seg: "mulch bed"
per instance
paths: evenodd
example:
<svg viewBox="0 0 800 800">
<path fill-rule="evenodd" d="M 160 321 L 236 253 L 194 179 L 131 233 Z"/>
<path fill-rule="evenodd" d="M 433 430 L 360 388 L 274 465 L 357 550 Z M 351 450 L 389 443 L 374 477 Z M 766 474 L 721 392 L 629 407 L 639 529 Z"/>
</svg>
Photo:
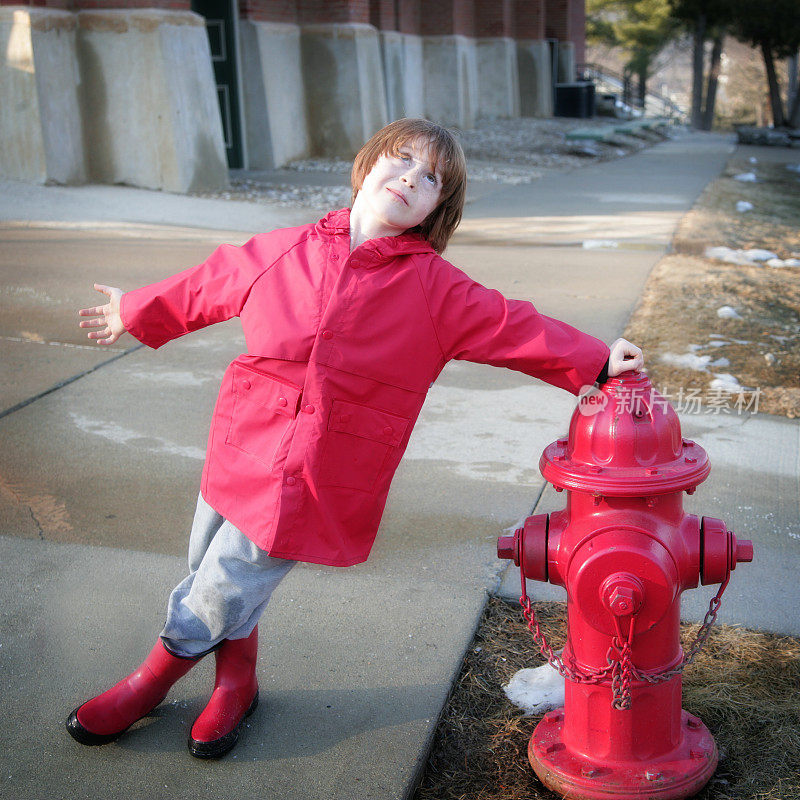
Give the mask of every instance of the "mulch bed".
<svg viewBox="0 0 800 800">
<path fill-rule="evenodd" d="M 703 720 L 717 740 L 721 762 L 708 785 L 697 797 L 703 800 L 797 800 L 800 796 L 800 639 L 717 624 L 695 662 L 683 674 L 683 707 Z M 557 796 L 542 787 L 527 761 L 527 745 L 540 716 L 527 717 L 507 700 L 501 688 L 517 670 L 544 663 L 516 603 L 490 598 L 437 730 L 429 761 L 412 800 L 553 800 Z M 561 647 L 566 635 L 565 606 L 560 603 L 536 603 L 536 613 L 549 640 Z M 680 634 L 685 648 L 692 642 L 699 626 L 685 623 Z"/>
</svg>

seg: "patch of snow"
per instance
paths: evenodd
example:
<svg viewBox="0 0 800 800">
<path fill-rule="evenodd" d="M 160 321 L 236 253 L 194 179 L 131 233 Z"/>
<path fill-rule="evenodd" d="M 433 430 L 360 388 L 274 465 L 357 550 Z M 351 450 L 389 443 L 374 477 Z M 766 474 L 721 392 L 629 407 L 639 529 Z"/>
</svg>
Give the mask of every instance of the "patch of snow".
<svg viewBox="0 0 800 800">
<path fill-rule="evenodd" d="M 800 163 L 797 163 L 793 164 L 786 164 L 786 169 L 787 169 L 794 172 L 799 172 L 800 174 Z"/>
<path fill-rule="evenodd" d="M 773 366 L 776 360 L 776 358 L 773 353 L 767 353 L 763 356 L 768 366 Z"/>
<path fill-rule="evenodd" d="M 759 249 L 737 250 L 721 246 L 719 247 L 710 247 L 705 250 L 705 257 L 723 261 L 729 263 L 744 265 L 749 265 L 758 262 L 762 262 L 777 258 L 777 253 L 763 249 Z"/>
<path fill-rule="evenodd" d="M 542 713 L 563 706 L 565 701 L 565 679 L 548 663 L 536 668 L 529 668 L 520 670 L 513 675 L 507 684 L 503 686 L 503 690 L 509 700 L 528 715 Z"/>
<path fill-rule="evenodd" d="M 724 319 L 741 319 L 740 315 L 735 309 L 727 305 L 725 305 L 717 309 L 717 316 Z"/>
<path fill-rule="evenodd" d="M 710 389 L 713 391 L 727 392 L 733 394 L 738 394 L 744 391 L 743 387 L 739 383 L 736 377 L 728 373 L 723 373 L 719 374 L 715 373 L 715 377 L 710 384 Z"/>
<path fill-rule="evenodd" d="M 736 204 L 736 210 L 740 213 L 744 213 L 753 210 L 754 206 L 751 202 L 747 201 L 738 201 Z"/>
<path fill-rule="evenodd" d="M 729 342 L 721 339 L 717 339 L 709 342 L 708 346 L 714 347 L 718 347 L 725 346 L 729 344 Z"/>
<path fill-rule="evenodd" d="M 748 172 L 746 173 L 741 173 L 734 176 L 734 180 L 742 182 L 757 182 L 757 178 L 754 172 Z"/>
<path fill-rule="evenodd" d="M 706 355 L 700 356 L 690 353 L 683 354 L 663 353 L 660 361 L 680 367 L 704 372 L 711 362 L 711 356 Z"/>
<path fill-rule="evenodd" d="M 583 249 L 612 249 L 618 247 L 618 242 L 614 240 L 583 240 L 582 245 Z"/>
<path fill-rule="evenodd" d="M 749 163 L 753 164 L 757 164 L 758 162 L 757 158 L 753 156 L 752 155 L 749 159 Z"/>
<path fill-rule="evenodd" d="M 766 265 L 773 268 L 788 268 L 786 267 L 795 268 L 800 267 L 800 259 L 794 258 L 785 259 L 773 258 L 766 261 Z"/>
<path fill-rule="evenodd" d="M 727 358 L 721 357 L 711 362 L 710 366 L 713 367 L 717 367 L 717 368 L 730 366 L 730 362 Z"/>
</svg>

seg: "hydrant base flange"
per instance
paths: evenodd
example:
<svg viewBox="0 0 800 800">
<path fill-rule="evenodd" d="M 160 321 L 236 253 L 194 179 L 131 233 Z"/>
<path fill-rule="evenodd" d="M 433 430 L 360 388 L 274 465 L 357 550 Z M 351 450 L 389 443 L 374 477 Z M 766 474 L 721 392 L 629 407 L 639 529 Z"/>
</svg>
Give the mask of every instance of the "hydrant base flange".
<svg viewBox="0 0 800 800">
<path fill-rule="evenodd" d="M 604 760 L 595 761 L 573 752 L 564 743 L 562 733 L 565 712 L 563 708 L 547 714 L 537 726 L 528 746 L 529 760 L 538 777 L 546 787 L 568 800 L 674 800 L 690 797 L 700 791 L 711 777 L 718 763 L 718 753 L 713 737 L 704 724 L 696 717 L 682 709 L 681 716 L 682 742 L 664 759 L 620 762 Z"/>
</svg>

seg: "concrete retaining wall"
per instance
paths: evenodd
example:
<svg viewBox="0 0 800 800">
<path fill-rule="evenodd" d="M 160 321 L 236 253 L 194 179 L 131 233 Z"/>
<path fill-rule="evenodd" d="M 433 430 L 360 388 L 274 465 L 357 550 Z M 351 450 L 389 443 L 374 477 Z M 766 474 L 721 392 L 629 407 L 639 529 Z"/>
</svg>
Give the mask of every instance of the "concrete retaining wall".
<svg viewBox="0 0 800 800">
<path fill-rule="evenodd" d="M 50 179 L 63 183 L 79 183 L 85 179 L 81 120 L 77 100 L 78 72 L 76 54 L 75 18 L 73 14 L 56 10 L 7 7 L 0 7 L 0 51 L 6 55 L 0 63 L 0 95 L 3 111 L 0 115 L 0 174 L 12 178 L 40 182 Z"/>
<path fill-rule="evenodd" d="M 552 74 L 550 49 L 547 42 L 543 40 L 517 41 L 517 55 L 520 101 L 520 112 L 522 116 L 539 117 L 551 117 L 553 112 Z"/>
<path fill-rule="evenodd" d="M 460 35 L 423 37 L 425 104 L 425 116 L 442 124 L 468 128 L 473 127 L 477 118 L 478 96 L 477 59 L 475 40 Z"/>
<path fill-rule="evenodd" d="M 190 12 L 145 8 L 66 12 L 52 9 L 0 6 L 0 105 L 14 112 L 0 114 L 0 175 L 35 181 L 124 183 L 149 188 L 183 192 L 225 187 L 229 179 L 209 45 L 202 17 Z M 245 168 L 276 169 L 295 159 L 317 155 L 349 158 L 387 121 L 406 116 L 426 116 L 445 125 L 469 128 L 480 118 L 552 115 L 550 51 L 545 41 L 451 35 L 428 35 L 383 31 L 362 22 L 334 22 L 312 25 L 244 18 L 238 21 Z M 574 47 L 568 42 L 559 47 L 559 81 L 574 80 Z"/>
<path fill-rule="evenodd" d="M 192 13 L 142 9 L 137 10 L 82 11 L 78 15 L 78 49 L 81 77 L 81 106 L 83 115 L 87 170 L 91 181 L 121 183 L 182 193 L 227 186 L 227 166 L 208 41 L 202 18 Z"/>
<path fill-rule="evenodd" d="M 477 40 L 478 116 L 491 118 L 520 116 L 520 104 L 516 44 L 511 38 L 486 38 Z"/>
<path fill-rule="evenodd" d="M 241 55 L 240 62 L 247 67 L 242 71 L 246 147 L 249 169 L 271 169 L 280 167 L 295 159 L 307 157 L 310 153 L 310 139 L 302 74 L 299 26 L 293 24 L 260 22 L 241 20 L 239 24 Z"/>
<path fill-rule="evenodd" d="M 419 36 L 394 32 L 382 31 L 380 35 L 386 92 L 388 118 L 393 120 L 405 117 L 424 117 L 424 80 L 422 40 Z"/>
<path fill-rule="evenodd" d="M 354 23 L 350 24 L 310 25 L 301 27 L 302 71 L 306 97 L 306 110 L 312 149 L 316 154 L 349 158 L 355 155 L 365 141 L 388 121 L 382 62 L 378 32 L 370 25 Z"/>
<path fill-rule="evenodd" d="M 558 49 L 558 83 L 572 83 L 576 81 L 575 47 L 573 42 L 559 42 Z"/>
</svg>

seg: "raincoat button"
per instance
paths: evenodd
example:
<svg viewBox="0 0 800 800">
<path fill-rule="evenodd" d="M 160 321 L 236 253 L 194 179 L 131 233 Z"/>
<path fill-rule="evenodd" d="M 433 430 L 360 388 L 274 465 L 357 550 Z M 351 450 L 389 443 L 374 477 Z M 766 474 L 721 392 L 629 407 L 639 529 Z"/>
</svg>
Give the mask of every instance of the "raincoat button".
<svg viewBox="0 0 800 800">
<path fill-rule="evenodd" d="M 329 340 L 334 337 L 332 336 L 334 335 L 332 331 L 328 330 L 324 330 L 322 333 L 322 337 L 327 340 Z"/>
<path fill-rule="evenodd" d="M 393 428 L 390 426 L 386 426 L 383 430 L 384 435 L 389 436 L 393 434 Z"/>
<path fill-rule="evenodd" d="M 242 381 L 242 385 L 245 390 L 251 389 L 251 385 L 250 381 L 246 379 Z"/>
<path fill-rule="evenodd" d="M 287 404 L 287 399 L 283 397 L 279 397 L 277 401 L 277 405 L 281 407 L 285 407 Z"/>
<path fill-rule="evenodd" d="M 296 483 L 296 478 L 292 476 L 290 476 L 286 478 L 286 484 L 289 486 L 294 486 Z"/>
<path fill-rule="evenodd" d="M 333 261 L 337 261 L 339 258 L 338 254 L 335 253 L 331 255 L 331 260 Z"/>
<path fill-rule="evenodd" d="M 308 414 L 313 414 L 315 410 L 314 406 L 309 404 L 310 405 L 306 405 L 303 409 L 304 412 Z"/>
</svg>

